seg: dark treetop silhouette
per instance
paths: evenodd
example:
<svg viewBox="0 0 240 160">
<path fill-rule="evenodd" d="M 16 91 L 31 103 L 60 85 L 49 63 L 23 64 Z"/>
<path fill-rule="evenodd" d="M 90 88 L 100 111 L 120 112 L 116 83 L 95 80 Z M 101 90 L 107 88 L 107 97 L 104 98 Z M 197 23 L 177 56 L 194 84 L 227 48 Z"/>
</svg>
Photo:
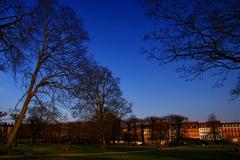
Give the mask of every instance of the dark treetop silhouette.
<svg viewBox="0 0 240 160">
<path fill-rule="evenodd" d="M 122 97 L 122 93 L 119 86 L 119 79 L 113 77 L 111 72 L 106 68 L 97 65 L 93 65 L 93 66 L 86 70 L 84 74 L 79 76 L 79 84 L 75 88 L 74 94 L 76 97 L 78 103 L 72 108 L 74 116 L 76 117 L 92 119 L 96 120 L 100 128 L 102 135 L 102 141 L 104 148 L 106 145 L 106 136 L 105 132 L 106 128 L 106 122 L 111 116 L 114 120 L 114 117 L 119 118 L 119 119 L 124 118 L 127 114 L 131 112 L 132 104 L 127 101 Z"/>
</svg>

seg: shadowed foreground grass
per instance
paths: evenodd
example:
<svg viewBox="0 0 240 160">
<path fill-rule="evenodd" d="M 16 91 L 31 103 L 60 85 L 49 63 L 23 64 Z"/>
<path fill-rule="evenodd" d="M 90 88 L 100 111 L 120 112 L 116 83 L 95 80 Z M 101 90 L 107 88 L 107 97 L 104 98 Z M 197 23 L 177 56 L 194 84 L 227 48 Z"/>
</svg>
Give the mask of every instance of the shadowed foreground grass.
<svg viewBox="0 0 240 160">
<path fill-rule="evenodd" d="M 71 149 L 67 151 L 64 151 L 64 145 L 55 144 L 52 144 L 48 145 L 25 145 L 13 146 L 10 152 L 10 155 L 23 155 L 26 150 L 30 150 L 35 154 L 52 154 L 67 153 L 65 154 L 74 153 L 93 153 L 112 152 L 119 152 L 136 151 L 147 150 L 152 149 L 152 147 L 146 146 L 109 146 L 106 150 L 102 149 L 102 147 L 98 145 L 71 145 Z M 0 144 L 0 151 L 3 151 L 5 146 Z M 0 153 L 0 155 L 3 155 L 1 152 Z"/>
<path fill-rule="evenodd" d="M 240 160 L 240 153 L 236 151 L 234 146 L 217 146 L 211 147 L 207 146 L 203 147 L 198 146 L 192 147 L 184 147 L 168 148 L 160 150 L 153 149 L 150 147 L 124 147 L 112 146 L 105 150 L 103 150 L 98 146 L 73 146 L 70 151 L 63 151 L 63 146 L 57 145 L 39 145 L 33 147 L 33 151 L 36 156 L 31 159 L 39 160 L 44 159 L 49 160 L 47 159 L 54 160 L 77 160 L 82 159 L 87 160 L 85 159 L 102 160 Z M 20 152 L 16 152 L 22 150 L 19 148 L 14 148 L 11 153 L 12 155 L 21 154 Z M 22 157 L 17 159 L 23 159 Z"/>
</svg>

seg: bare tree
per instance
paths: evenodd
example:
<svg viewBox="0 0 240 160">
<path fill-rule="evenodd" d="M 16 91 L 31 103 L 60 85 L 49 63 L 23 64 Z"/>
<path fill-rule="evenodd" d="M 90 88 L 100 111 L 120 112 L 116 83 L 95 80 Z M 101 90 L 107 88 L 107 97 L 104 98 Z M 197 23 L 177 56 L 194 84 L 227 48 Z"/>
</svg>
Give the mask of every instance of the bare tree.
<svg viewBox="0 0 240 160">
<path fill-rule="evenodd" d="M 21 65 L 24 58 L 23 49 L 27 46 L 31 36 L 32 32 L 31 26 L 28 21 L 29 21 L 30 16 L 34 13 L 35 9 L 25 6 L 27 5 L 21 0 L 0 0 L 0 71 L 2 71 L 7 68 L 10 67 L 15 73 L 18 66 Z"/>
<path fill-rule="evenodd" d="M 170 140 L 172 145 L 179 145 L 182 138 L 183 138 L 184 132 L 184 127 L 183 125 L 184 123 L 187 119 L 188 118 L 180 115 L 176 115 L 172 114 L 173 115 L 170 115 L 163 117 L 164 121 L 169 123 L 170 133 Z"/>
<path fill-rule="evenodd" d="M 208 127 L 210 127 L 210 131 L 211 137 L 214 141 L 219 140 L 219 131 L 220 121 L 218 120 L 217 119 L 215 114 L 213 113 L 212 112 L 209 116 L 207 123 Z"/>
<path fill-rule="evenodd" d="M 129 120 L 127 120 L 130 125 L 130 141 L 133 141 L 136 146 L 138 139 L 139 141 L 138 130 L 140 120 L 134 115 L 132 115 L 127 119 Z"/>
<path fill-rule="evenodd" d="M 114 143 L 115 145 L 115 142 L 118 138 L 119 140 L 120 132 L 121 132 L 120 127 L 121 123 L 121 119 L 114 114 L 114 113 L 110 111 L 111 112 L 106 112 L 105 115 L 104 126 L 103 124 L 104 128 L 104 134 L 106 135 L 104 135 L 106 142 L 106 144 L 109 144 L 111 140 L 113 145 Z"/>
<path fill-rule="evenodd" d="M 155 135 L 156 143 L 162 145 L 166 143 L 168 143 L 169 139 L 169 132 L 170 126 L 168 122 L 166 122 L 162 119 L 158 119 L 156 122 L 155 127 Z"/>
<path fill-rule="evenodd" d="M 75 117 L 95 119 L 98 124 L 101 132 L 102 143 L 104 148 L 106 147 L 106 139 L 104 131 L 105 129 L 104 123 L 106 120 L 109 112 L 119 118 L 122 118 L 131 112 L 132 105 L 128 102 L 122 97 L 122 93 L 119 87 L 119 79 L 113 77 L 111 72 L 106 68 L 96 65 L 94 65 L 86 71 L 84 75 L 79 77 L 79 84 L 81 85 L 76 86 L 75 94 L 78 99 L 78 102 L 75 107 L 72 108 Z"/>
<path fill-rule="evenodd" d="M 150 136 L 151 144 L 154 144 L 156 140 L 155 132 L 155 128 L 157 117 L 148 117 L 146 118 L 145 119 L 145 120 L 148 124 L 149 126 L 150 132 L 151 138 Z"/>
<path fill-rule="evenodd" d="M 60 117 L 61 114 L 53 103 L 54 102 L 42 102 L 42 100 L 39 104 L 39 102 L 36 102 L 33 106 L 29 108 L 28 113 L 27 121 L 30 123 L 32 138 L 32 144 L 34 144 L 37 142 L 35 141 L 38 135 L 39 137 L 42 130 L 47 124 L 48 123 L 56 123 Z"/>
<path fill-rule="evenodd" d="M 236 0 L 186 0 L 143 0 L 144 5 L 147 9 L 147 15 L 155 20 L 156 29 L 145 35 L 145 39 L 152 42 L 151 47 L 143 49 L 143 52 L 153 59 L 158 61 L 161 64 L 163 64 L 180 61 L 184 62 L 183 66 L 178 68 L 178 71 L 183 72 L 183 77 L 185 77 L 189 80 L 193 80 L 197 78 L 201 78 L 203 74 L 210 73 L 213 75 L 218 75 L 220 79 L 216 83 L 217 86 L 221 86 L 225 80 L 229 77 L 231 73 L 238 76 L 230 93 L 235 99 L 240 93 L 240 77 L 239 73 L 240 65 L 240 27 L 239 22 L 240 18 L 239 14 L 240 10 L 240 1 Z"/>
<path fill-rule="evenodd" d="M 146 118 L 148 119 L 150 125 L 151 131 L 151 136 L 152 144 L 162 144 L 163 140 L 168 141 L 169 135 L 169 131 L 170 127 L 169 126 L 169 122 L 164 122 L 166 121 L 162 118 L 158 117 L 150 117 Z"/>
<path fill-rule="evenodd" d="M 146 129 L 145 121 L 141 119 L 139 120 L 140 122 L 140 133 L 141 141 L 142 145 L 145 145 L 145 141 L 144 132 L 145 127 Z"/>
<path fill-rule="evenodd" d="M 24 62 L 19 73 L 23 76 L 23 81 L 26 87 L 26 92 L 20 100 L 23 100 L 23 105 L 18 119 L 8 139 L 7 146 L 9 148 L 20 125 L 28 108 L 29 104 L 33 101 L 46 100 L 44 101 L 54 99 L 56 104 L 58 100 L 67 101 L 64 96 L 69 92 L 74 81 L 74 75 L 82 73 L 84 67 L 88 64 L 89 60 L 86 56 L 86 50 L 84 42 L 88 39 L 87 33 L 85 31 L 80 20 L 71 8 L 64 6 L 60 6 L 53 0 L 40 0 L 37 5 L 38 7 L 37 11 L 30 17 L 32 17 L 29 22 L 34 30 L 31 39 L 31 43 L 28 47 L 24 49 Z"/>
<path fill-rule="evenodd" d="M 122 132 L 123 130 L 122 135 L 122 139 L 124 140 L 124 144 L 127 142 L 128 147 L 130 144 L 131 138 L 132 140 L 131 128 L 131 124 L 129 120 L 124 120 L 122 124 Z"/>
</svg>

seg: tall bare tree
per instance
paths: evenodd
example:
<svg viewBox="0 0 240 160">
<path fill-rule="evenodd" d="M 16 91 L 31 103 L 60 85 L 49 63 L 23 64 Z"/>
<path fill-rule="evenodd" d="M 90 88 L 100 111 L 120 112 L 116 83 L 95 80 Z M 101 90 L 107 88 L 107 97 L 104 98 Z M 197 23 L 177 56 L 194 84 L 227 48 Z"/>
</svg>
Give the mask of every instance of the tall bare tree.
<svg viewBox="0 0 240 160">
<path fill-rule="evenodd" d="M 106 139 L 104 131 L 105 127 L 104 123 L 107 119 L 109 112 L 119 118 L 122 118 L 131 112 L 132 105 L 128 102 L 122 97 L 122 93 L 119 87 L 119 79 L 113 77 L 111 72 L 106 68 L 96 65 L 94 65 L 85 72 L 84 76 L 79 76 L 79 83 L 82 85 L 76 86 L 75 94 L 78 99 L 78 102 L 75 107 L 72 108 L 74 116 L 82 118 L 89 118 L 94 119 L 98 123 L 101 134 L 101 139 L 104 149 L 106 146 Z"/>
<path fill-rule="evenodd" d="M 150 47 L 143 49 L 144 53 L 161 64 L 164 64 L 179 61 L 184 61 L 183 65 L 177 69 L 182 72 L 184 77 L 188 80 L 193 80 L 197 78 L 201 78 L 203 74 L 210 73 L 213 75 L 218 75 L 220 79 L 216 83 L 217 86 L 221 86 L 226 79 L 232 74 L 237 76 L 234 83 L 234 86 L 230 93 L 235 98 L 240 95 L 240 44 L 240 26 L 239 24 L 240 18 L 239 14 L 240 10 L 240 1 L 236 0 L 174 0 L 143 0 L 143 4 L 147 9 L 147 15 L 153 19 L 156 25 L 155 29 L 151 32 L 145 35 L 145 39 L 151 42 Z"/>
<path fill-rule="evenodd" d="M 71 8 L 64 6 L 59 6 L 55 0 L 39 0 L 36 5 L 37 9 L 31 17 L 29 22 L 32 26 L 34 34 L 31 37 L 31 42 L 29 47 L 25 48 L 23 53 L 24 55 L 24 63 L 20 69 L 18 76 L 23 76 L 23 81 L 26 87 L 26 92 L 21 99 L 23 103 L 19 117 L 8 139 L 7 145 L 8 149 L 11 145 L 15 135 L 22 121 L 30 103 L 34 101 L 54 99 L 56 104 L 60 100 L 66 101 L 65 96 L 71 88 L 71 86 L 74 82 L 74 75 L 82 73 L 85 66 L 88 65 L 89 60 L 86 56 L 85 42 L 88 38 L 87 34 L 83 28 L 82 23 Z"/>
</svg>

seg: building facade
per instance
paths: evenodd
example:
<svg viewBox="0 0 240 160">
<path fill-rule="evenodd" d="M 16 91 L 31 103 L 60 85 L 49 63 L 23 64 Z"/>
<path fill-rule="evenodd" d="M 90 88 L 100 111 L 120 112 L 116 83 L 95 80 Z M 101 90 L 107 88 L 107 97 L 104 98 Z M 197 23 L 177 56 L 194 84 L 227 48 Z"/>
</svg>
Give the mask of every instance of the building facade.
<svg viewBox="0 0 240 160">
<path fill-rule="evenodd" d="M 220 128 L 221 136 L 222 139 L 230 140 L 230 141 L 238 143 L 240 142 L 240 125 L 239 121 L 238 123 L 234 122 L 236 123 L 222 123 Z"/>
<path fill-rule="evenodd" d="M 240 143 L 240 122 L 226 123 L 220 123 L 214 129 L 214 133 L 213 132 L 213 127 L 207 122 L 187 121 L 183 123 L 183 125 L 173 128 L 169 122 L 161 119 L 151 119 L 153 120 L 144 122 L 139 119 L 139 122 L 135 121 L 125 123 L 120 130 L 120 137 L 115 139 L 115 143 L 140 145 L 149 144 L 153 144 L 162 145 L 171 143 L 172 138 L 173 139 L 177 137 L 173 137 L 179 134 L 182 141 L 184 138 L 197 139 L 205 141 L 221 140 L 225 140 L 230 141 L 236 143 Z M 47 142 L 59 142 L 60 139 L 64 140 L 64 138 L 72 139 L 89 140 L 97 139 L 96 137 L 97 133 L 96 126 L 91 123 L 73 122 L 74 123 L 58 124 L 49 124 L 42 130 L 40 139 L 43 139 Z M 0 141 L 5 142 L 13 126 L 13 125 L 2 124 L 0 127 Z M 28 130 L 24 130 L 19 134 L 19 138 L 27 136 L 27 131 L 31 131 L 29 127 Z M 218 138 L 214 139 L 214 134 Z"/>
<path fill-rule="evenodd" d="M 187 138 L 199 139 L 200 138 L 199 131 L 199 123 L 197 122 L 185 122 L 184 125 L 184 131 L 185 129 L 184 133 L 184 137 Z"/>
</svg>

